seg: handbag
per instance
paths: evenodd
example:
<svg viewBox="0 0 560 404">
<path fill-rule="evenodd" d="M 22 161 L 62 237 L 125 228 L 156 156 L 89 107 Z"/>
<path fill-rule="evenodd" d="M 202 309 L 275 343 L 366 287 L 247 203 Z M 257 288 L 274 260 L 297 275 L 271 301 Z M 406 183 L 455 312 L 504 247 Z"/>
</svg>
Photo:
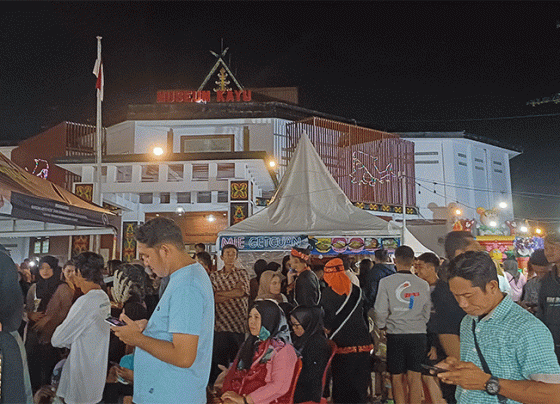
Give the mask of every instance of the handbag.
<svg viewBox="0 0 560 404">
<path fill-rule="evenodd" d="M 477 351 L 479 358 L 483 368 L 484 372 L 489 374 L 492 375 L 492 373 L 490 370 L 488 365 L 481 352 L 476 336 L 476 323 L 473 318 L 472 327 L 473 334 L 475 347 Z M 504 404 L 508 402 L 507 398 L 499 394 L 497 396 L 499 404 Z"/>
</svg>

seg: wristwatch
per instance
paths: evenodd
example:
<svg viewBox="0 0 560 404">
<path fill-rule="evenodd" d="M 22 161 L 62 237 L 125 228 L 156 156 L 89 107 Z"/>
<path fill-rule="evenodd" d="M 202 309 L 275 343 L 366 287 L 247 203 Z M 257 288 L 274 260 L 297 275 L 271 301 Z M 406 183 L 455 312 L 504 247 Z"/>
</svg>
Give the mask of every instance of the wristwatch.
<svg viewBox="0 0 560 404">
<path fill-rule="evenodd" d="M 485 390 L 489 395 L 493 395 L 494 396 L 498 394 L 500 390 L 500 387 L 498 378 L 491 376 L 485 385 Z"/>
</svg>

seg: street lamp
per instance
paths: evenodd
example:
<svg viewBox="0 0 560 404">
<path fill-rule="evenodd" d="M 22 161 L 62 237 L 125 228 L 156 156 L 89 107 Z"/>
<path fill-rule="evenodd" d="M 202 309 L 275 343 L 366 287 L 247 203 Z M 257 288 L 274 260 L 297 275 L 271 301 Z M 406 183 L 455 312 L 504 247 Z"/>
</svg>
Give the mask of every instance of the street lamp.
<svg viewBox="0 0 560 404">
<path fill-rule="evenodd" d="M 162 156 L 164 153 L 164 149 L 162 147 L 158 146 L 157 146 L 153 148 L 153 151 L 152 151 L 155 156 Z"/>
<path fill-rule="evenodd" d="M 505 209 L 509 206 L 508 205 L 506 202 L 502 201 L 503 202 L 500 202 L 498 206 L 500 207 L 498 208 Z"/>
</svg>

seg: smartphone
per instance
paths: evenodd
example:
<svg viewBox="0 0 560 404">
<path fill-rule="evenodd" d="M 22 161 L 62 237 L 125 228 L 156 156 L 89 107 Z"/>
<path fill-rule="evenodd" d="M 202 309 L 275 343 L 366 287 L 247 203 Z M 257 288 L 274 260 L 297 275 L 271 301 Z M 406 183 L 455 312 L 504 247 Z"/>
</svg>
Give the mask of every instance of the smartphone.
<svg viewBox="0 0 560 404">
<path fill-rule="evenodd" d="M 109 361 L 109 363 L 111 366 L 115 366 L 119 368 L 120 368 L 120 367 L 119 363 L 113 361 Z"/>
<path fill-rule="evenodd" d="M 420 365 L 425 369 L 427 369 L 433 372 L 433 374 L 436 374 L 446 372 L 449 370 L 440 367 L 423 364 Z"/>
<path fill-rule="evenodd" d="M 114 326 L 124 326 L 127 324 L 114 317 L 109 317 L 104 320 L 107 322 L 111 325 Z"/>
</svg>

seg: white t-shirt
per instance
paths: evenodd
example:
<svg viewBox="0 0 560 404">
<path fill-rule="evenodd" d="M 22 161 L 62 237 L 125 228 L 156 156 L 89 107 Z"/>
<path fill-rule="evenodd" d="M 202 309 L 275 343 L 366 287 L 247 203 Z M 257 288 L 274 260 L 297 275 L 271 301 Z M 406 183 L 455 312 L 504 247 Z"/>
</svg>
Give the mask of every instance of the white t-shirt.
<svg viewBox="0 0 560 404">
<path fill-rule="evenodd" d="M 110 302 L 106 293 L 101 290 L 92 290 L 76 300 L 62 324 L 55 331 L 51 340 L 52 346 L 70 348 L 70 353 L 63 367 L 60 383 L 57 390 L 57 396 L 64 398 L 65 402 L 69 404 L 82 404 L 97 403 L 101 401 L 106 379 L 110 331 L 110 325 L 103 320 L 110 316 Z"/>
</svg>

